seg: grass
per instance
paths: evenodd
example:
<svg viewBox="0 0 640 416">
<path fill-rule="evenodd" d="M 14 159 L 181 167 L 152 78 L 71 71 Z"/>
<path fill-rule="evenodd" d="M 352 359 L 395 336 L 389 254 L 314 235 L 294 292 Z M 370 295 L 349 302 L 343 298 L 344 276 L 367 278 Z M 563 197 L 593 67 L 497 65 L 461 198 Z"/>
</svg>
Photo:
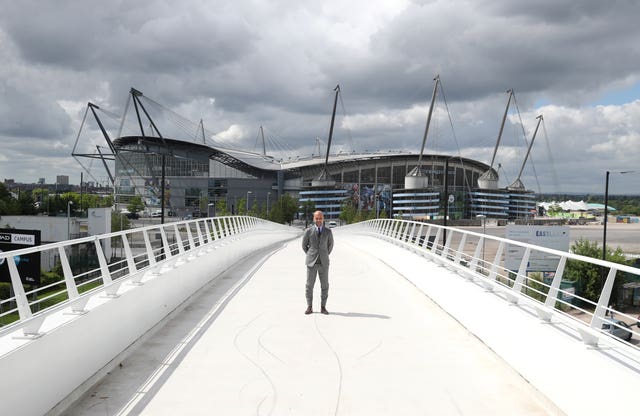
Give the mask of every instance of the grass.
<svg viewBox="0 0 640 416">
<path fill-rule="evenodd" d="M 38 299 L 43 299 L 51 295 L 51 297 L 36 304 L 31 306 L 33 313 L 44 310 L 69 299 L 66 291 L 61 291 L 60 289 L 52 288 L 50 290 L 38 294 Z M 10 314 L 0 317 L 0 327 L 6 326 L 19 320 L 19 315 L 16 309 L 16 311 Z M 102 285 L 102 280 L 98 280 L 84 285 L 79 289 L 79 293 L 84 293 Z M 34 307 L 39 308 L 37 311 L 34 311 Z M 62 285 L 65 282 L 61 282 Z"/>
</svg>

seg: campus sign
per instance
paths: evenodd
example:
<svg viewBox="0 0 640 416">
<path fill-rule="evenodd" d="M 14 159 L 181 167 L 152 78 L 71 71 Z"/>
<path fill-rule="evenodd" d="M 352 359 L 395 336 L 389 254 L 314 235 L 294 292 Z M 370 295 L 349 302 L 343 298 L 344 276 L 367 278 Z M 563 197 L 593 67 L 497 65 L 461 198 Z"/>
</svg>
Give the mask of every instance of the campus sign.
<svg viewBox="0 0 640 416">
<path fill-rule="evenodd" d="M 10 282 L 11 280 L 7 261 L 14 261 L 22 281 L 25 284 L 36 285 L 40 283 L 40 278 L 41 256 L 40 251 L 11 258 L 0 258 L 0 282 Z M 0 229 L 0 252 L 6 252 L 40 245 L 41 231 L 35 230 Z"/>
</svg>

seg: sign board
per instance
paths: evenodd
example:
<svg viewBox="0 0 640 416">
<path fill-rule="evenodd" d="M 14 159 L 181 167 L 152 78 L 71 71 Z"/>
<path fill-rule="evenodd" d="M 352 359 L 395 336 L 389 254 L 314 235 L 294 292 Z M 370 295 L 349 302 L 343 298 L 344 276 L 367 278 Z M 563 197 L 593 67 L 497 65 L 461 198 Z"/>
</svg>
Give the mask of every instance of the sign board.
<svg viewBox="0 0 640 416">
<path fill-rule="evenodd" d="M 560 251 L 568 252 L 570 245 L 570 226 L 546 226 L 524 225 L 507 225 L 505 234 L 505 238 L 533 245 L 554 249 Z M 560 257 L 543 252 L 532 250 L 530 254 L 529 261 L 527 267 L 527 272 L 551 272 L 556 270 Z M 524 254 L 525 248 L 514 245 L 507 245 L 505 257 L 505 269 L 518 271 Z"/>
<path fill-rule="evenodd" d="M 37 252 L 13 257 L 13 259 L 5 258 L 0 259 L 0 282 L 11 282 L 7 261 L 14 261 L 17 267 L 21 279 L 24 284 L 36 285 L 40 283 L 41 259 L 41 252 Z M 4 252 L 37 246 L 41 244 L 41 231 L 39 230 L 0 229 L 0 251 Z"/>
</svg>

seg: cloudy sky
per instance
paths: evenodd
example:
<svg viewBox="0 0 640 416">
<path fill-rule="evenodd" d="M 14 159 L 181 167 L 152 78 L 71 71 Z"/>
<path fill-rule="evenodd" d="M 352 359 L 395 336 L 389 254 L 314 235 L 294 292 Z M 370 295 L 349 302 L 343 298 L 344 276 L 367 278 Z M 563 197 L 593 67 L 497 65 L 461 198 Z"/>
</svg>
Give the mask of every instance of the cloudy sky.
<svg viewBox="0 0 640 416">
<path fill-rule="evenodd" d="M 640 194 L 640 28 L 637 22 L 639 7 L 633 0 L 543 0 L 538 2 L 502 0 L 350 0 L 306 1 L 294 0 L 248 1 L 184 0 L 173 2 L 155 0 L 115 1 L 0 0 L 0 93 L 0 177 L 35 183 L 41 176 L 54 183 L 56 174 L 66 174 L 77 184 L 82 168 L 71 155 L 89 100 L 115 115 L 123 115 L 130 87 L 195 123 L 202 119 L 208 135 L 217 141 L 255 151 L 259 125 L 264 126 L 269 152 L 290 151 L 279 156 L 312 155 L 317 137 L 326 144 L 335 84 L 341 87 L 333 151 L 419 150 L 436 73 L 443 80 L 426 146 L 426 152 L 459 155 L 490 163 L 510 88 L 516 92 L 493 167 L 499 167 L 501 187 L 516 179 L 539 115 L 545 117 L 522 177 L 526 187 L 543 192 L 604 192 L 605 171 L 639 170 L 635 173 L 611 175 L 611 192 Z M 86 125 L 80 135 L 80 151 L 91 151 L 101 139 L 94 126 Z M 100 180 L 106 177 L 93 163 L 90 168 Z"/>
</svg>

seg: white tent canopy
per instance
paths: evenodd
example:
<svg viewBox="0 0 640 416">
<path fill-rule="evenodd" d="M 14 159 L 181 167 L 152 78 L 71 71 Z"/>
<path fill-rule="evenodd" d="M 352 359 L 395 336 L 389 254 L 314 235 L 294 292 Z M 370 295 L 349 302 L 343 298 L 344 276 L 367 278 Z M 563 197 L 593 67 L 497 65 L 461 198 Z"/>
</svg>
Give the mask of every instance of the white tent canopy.
<svg viewBox="0 0 640 416">
<path fill-rule="evenodd" d="M 582 200 L 578 202 L 573 201 L 569 200 L 570 201 L 558 202 L 554 201 L 550 202 L 541 202 L 536 205 L 541 206 L 546 210 L 548 210 L 550 206 L 558 205 L 563 211 L 575 212 L 576 211 L 586 211 L 603 210 L 605 205 L 599 204 L 588 204 Z M 610 211 L 615 211 L 615 208 L 609 206 L 608 209 Z"/>
</svg>

